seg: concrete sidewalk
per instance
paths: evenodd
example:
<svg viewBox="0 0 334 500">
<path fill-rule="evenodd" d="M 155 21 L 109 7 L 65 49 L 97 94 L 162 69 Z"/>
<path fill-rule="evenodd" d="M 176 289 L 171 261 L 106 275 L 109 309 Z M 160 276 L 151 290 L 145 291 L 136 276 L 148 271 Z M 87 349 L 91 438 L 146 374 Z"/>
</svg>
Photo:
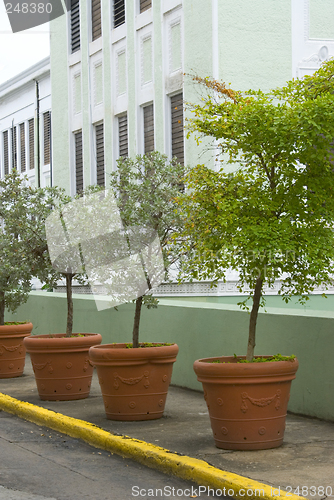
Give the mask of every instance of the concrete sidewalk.
<svg viewBox="0 0 334 500">
<path fill-rule="evenodd" d="M 237 488 L 238 484 L 252 488 L 258 487 L 258 482 L 270 486 L 266 490 L 266 498 L 285 496 L 292 498 L 296 495 L 312 499 L 334 498 L 334 423 L 292 415 L 288 415 L 284 443 L 280 448 L 261 451 L 228 451 L 217 449 L 214 444 L 207 410 L 202 393 L 176 387 L 170 387 L 163 419 L 141 422 L 119 422 L 106 420 L 102 397 L 96 373 L 94 374 L 90 397 L 84 400 L 64 402 L 44 402 L 39 399 L 29 357 L 27 359 L 24 376 L 17 378 L 0 380 L 0 393 L 37 406 L 37 409 L 20 410 L 14 402 L 0 404 L 1 408 L 33 421 L 25 415 L 43 408 L 59 414 L 93 424 L 105 431 L 100 442 L 104 443 L 109 432 L 115 435 L 114 439 L 123 439 L 118 436 L 129 436 L 135 439 L 127 443 L 125 454 L 134 458 L 141 460 L 140 454 L 146 454 L 145 445 L 150 442 L 153 446 L 146 447 L 151 457 L 146 464 L 155 468 L 155 461 L 160 461 L 157 467 L 162 470 L 161 457 L 155 458 L 155 447 L 161 447 L 176 453 L 177 460 L 175 473 L 180 470 L 189 457 L 206 462 L 213 467 L 208 467 L 208 472 L 219 476 L 220 470 L 228 483 Z M 201 484 L 202 462 L 193 462 L 189 458 L 188 467 L 191 471 L 189 478 Z M 44 420 L 46 426 L 51 427 L 56 415 L 49 412 L 46 416 L 42 415 L 40 422 Z M 89 442 L 84 436 L 94 435 L 94 427 L 81 431 L 84 439 Z M 65 429 L 76 426 L 76 422 L 70 419 L 70 424 L 63 425 L 65 433 L 69 432 Z M 134 440 L 143 441 L 142 450 L 139 454 Z M 100 447 L 99 442 L 92 439 L 91 444 Z M 239 498 L 252 496 L 245 493 L 240 494 Z M 123 454 L 121 448 L 118 454 Z M 185 455 L 185 460 L 179 455 Z"/>
</svg>

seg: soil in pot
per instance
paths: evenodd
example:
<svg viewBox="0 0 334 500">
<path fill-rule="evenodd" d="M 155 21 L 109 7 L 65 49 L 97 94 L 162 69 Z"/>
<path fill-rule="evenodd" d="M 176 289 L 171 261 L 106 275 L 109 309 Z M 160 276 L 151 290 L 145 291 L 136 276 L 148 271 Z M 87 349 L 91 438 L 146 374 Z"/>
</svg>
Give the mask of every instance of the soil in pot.
<svg viewBox="0 0 334 500">
<path fill-rule="evenodd" d="M 10 378 L 22 376 L 25 364 L 26 350 L 23 341 L 24 338 L 30 335 L 33 327 L 32 323 L 16 323 L 12 322 L 0 326 L 0 378 Z"/>
<path fill-rule="evenodd" d="M 235 357 L 223 357 L 221 358 L 208 358 L 195 361 L 194 368 L 198 379 L 203 385 L 205 399 L 208 407 L 215 443 L 218 448 L 237 450 L 250 450 L 274 448 L 280 446 L 283 442 L 287 409 L 290 393 L 291 382 L 295 378 L 298 367 L 298 362 L 296 358 L 291 361 L 282 361 L 255 363 L 237 363 Z"/>
<path fill-rule="evenodd" d="M 65 337 L 65 334 L 55 334 L 51 336 L 47 335 L 32 336 L 24 340 L 27 351 L 30 355 L 40 399 L 51 401 L 61 401 L 83 399 L 89 396 L 93 371 L 93 367 L 89 361 L 88 352 L 91 346 L 101 344 L 102 338 L 100 334 L 77 334 L 79 336 Z"/>
<path fill-rule="evenodd" d="M 151 347 L 127 348 L 125 344 L 107 344 L 93 347 L 89 351 L 90 360 L 96 367 L 104 402 L 107 419 L 128 421 L 157 419 L 162 417 L 164 411 L 167 394 L 172 374 L 172 370 L 178 351 L 178 345 L 149 344 Z"/>
</svg>

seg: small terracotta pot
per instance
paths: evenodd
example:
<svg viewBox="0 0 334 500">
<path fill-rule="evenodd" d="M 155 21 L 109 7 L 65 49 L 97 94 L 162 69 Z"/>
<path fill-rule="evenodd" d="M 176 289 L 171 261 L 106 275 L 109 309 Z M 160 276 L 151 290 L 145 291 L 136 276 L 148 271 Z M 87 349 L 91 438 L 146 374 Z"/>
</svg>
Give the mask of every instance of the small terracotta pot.
<svg viewBox="0 0 334 500">
<path fill-rule="evenodd" d="M 124 420 L 129 421 L 159 419 L 163 414 L 169 385 L 171 380 L 173 364 L 176 360 L 178 349 L 177 344 L 148 347 L 136 348 L 126 348 L 126 344 L 106 344 L 99 346 L 94 346 L 89 351 L 89 356 L 92 363 L 96 367 L 104 402 L 107 419 L 115 420 Z"/>
<path fill-rule="evenodd" d="M 218 448 L 238 450 L 251 450 L 275 448 L 281 445 L 283 441 L 288 401 L 290 396 L 291 381 L 295 378 L 298 367 L 298 360 L 288 361 L 266 362 L 256 363 L 237 363 L 234 357 L 223 357 L 219 358 L 208 358 L 195 361 L 194 368 L 198 379 L 203 385 L 205 399 L 208 407 L 215 443 Z M 219 360 L 219 363 L 209 362 Z M 239 359 L 246 359 L 240 355 Z"/>
<path fill-rule="evenodd" d="M 0 325 L 0 378 L 12 378 L 20 376 L 23 374 L 25 364 L 26 350 L 23 343 L 24 338 L 30 335 L 33 327 L 32 323 Z"/>
<path fill-rule="evenodd" d="M 65 337 L 65 334 L 56 334 L 52 335 L 38 335 L 25 338 L 24 343 L 30 356 L 35 376 L 39 396 L 41 400 L 56 401 L 61 401 L 83 399 L 89 396 L 90 389 L 93 372 L 93 367 L 89 361 L 88 352 L 90 347 L 101 343 L 103 337 L 99 334 L 81 334 L 84 336 L 72 337 Z"/>
</svg>

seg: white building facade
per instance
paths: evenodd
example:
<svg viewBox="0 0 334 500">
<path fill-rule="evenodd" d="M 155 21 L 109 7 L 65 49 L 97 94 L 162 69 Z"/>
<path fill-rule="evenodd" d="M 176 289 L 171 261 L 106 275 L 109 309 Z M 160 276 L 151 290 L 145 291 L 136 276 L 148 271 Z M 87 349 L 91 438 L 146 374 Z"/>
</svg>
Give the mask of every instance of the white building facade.
<svg viewBox="0 0 334 500">
<path fill-rule="evenodd" d="M 54 182 L 62 186 L 73 195 L 89 184 L 108 185 L 108 173 L 115 168 L 116 160 L 121 156 L 140 154 L 156 149 L 189 165 L 213 161 L 214 154 L 204 143 L 198 146 L 192 138 L 186 139 L 182 129 L 188 114 L 186 103 L 199 100 L 199 88 L 193 82 L 189 74 L 211 77 L 229 82 L 237 89 L 260 88 L 265 90 L 282 85 L 292 77 L 299 77 L 316 69 L 323 60 L 334 55 L 334 13 L 332 0 L 238 0 L 228 3 L 220 0 L 99 0 L 72 0 L 70 12 L 51 23 L 51 66 L 53 121 Z"/>
<path fill-rule="evenodd" d="M 196 103 L 201 97 L 201 88 L 192 81 L 191 74 L 226 81 L 237 90 L 260 89 L 264 91 L 283 85 L 291 78 L 298 78 L 315 71 L 324 60 L 334 56 L 334 0 L 236 0 L 232 3 L 221 0 L 82 0 L 71 0 L 71 11 L 51 22 L 51 56 L 53 181 L 74 195 L 90 184 L 108 185 L 108 174 L 115 169 L 117 159 L 122 156 L 133 156 L 156 149 L 190 166 L 202 163 L 214 166 L 216 149 L 209 139 L 197 144 L 192 136 L 188 138 L 184 128 L 191 114 L 186 103 Z M 167 294 L 204 295 L 238 295 L 237 274 L 214 290 L 206 282 L 193 285 L 166 285 Z"/>
<path fill-rule="evenodd" d="M 15 169 L 27 175 L 31 184 L 38 186 L 48 186 L 52 184 L 52 155 L 51 132 L 51 94 L 50 59 L 46 58 L 15 77 L 0 85 L 0 173 L 1 177 Z"/>
</svg>

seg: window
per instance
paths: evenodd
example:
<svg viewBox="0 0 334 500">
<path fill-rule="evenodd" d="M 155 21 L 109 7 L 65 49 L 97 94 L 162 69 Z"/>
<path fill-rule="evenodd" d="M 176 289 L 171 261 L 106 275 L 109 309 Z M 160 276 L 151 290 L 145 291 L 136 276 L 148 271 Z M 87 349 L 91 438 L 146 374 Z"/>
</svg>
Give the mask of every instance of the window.
<svg viewBox="0 0 334 500">
<path fill-rule="evenodd" d="M 44 141 L 44 165 L 46 165 L 50 164 L 51 146 L 51 114 L 49 110 L 48 112 L 44 113 L 43 116 Z"/>
<path fill-rule="evenodd" d="M 144 131 L 144 154 L 154 151 L 154 111 L 153 104 L 143 107 Z"/>
<path fill-rule="evenodd" d="M 101 13 L 101 0 L 92 0 L 91 4 L 92 6 L 92 41 L 93 41 L 99 38 L 102 34 Z"/>
<path fill-rule="evenodd" d="M 105 182 L 104 159 L 104 132 L 103 123 L 95 126 L 96 138 L 96 167 L 97 181 L 97 185 L 101 186 L 105 186 Z"/>
<path fill-rule="evenodd" d="M 128 155 L 128 132 L 127 119 L 127 115 L 123 115 L 118 118 L 119 141 L 119 157 L 127 157 Z"/>
<path fill-rule="evenodd" d="M 114 14 L 113 18 L 114 22 L 114 28 L 115 28 L 125 23 L 125 0 L 114 0 Z"/>
<path fill-rule="evenodd" d="M 143 11 L 150 9 L 152 5 L 152 0 L 140 0 L 140 13 L 145 12 Z"/>
<path fill-rule="evenodd" d="M 12 169 L 17 169 L 17 137 L 16 126 L 13 126 L 11 130 L 12 134 Z"/>
<path fill-rule="evenodd" d="M 30 119 L 28 122 L 29 136 L 29 168 L 30 170 L 35 168 L 34 155 L 34 119 Z"/>
<path fill-rule="evenodd" d="M 80 5 L 79 0 L 71 0 L 70 23 L 71 37 L 71 54 L 79 50 L 80 50 Z"/>
<path fill-rule="evenodd" d="M 8 135 L 8 131 L 4 131 L 6 132 L 3 132 L 3 144 L 4 164 L 4 173 L 5 175 L 9 173 L 9 148 Z"/>
<path fill-rule="evenodd" d="M 25 172 L 26 170 L 26 159 L 25 140 L 25 125 L 26 124 L 22 123 L 20 125 L 20 158 L 21 168 L 21 172 Z"/>
<path fill-rule="evenodd" d="M 77 194 L 81 193 L 83 189 L 83 161 L 82 138 L 82 132 L 80 129 L 80 131 L 74 134 L 75 144 L 75 172 L 76 192 Z"/>
<path fill-rule="evenodd" d="M 171 97 L 171 135 L 172 157 L 176 157 L 179 163 L 183 165 L 184 163 L 184 144 L 183 121 L 183 92 Z"/>
</svg>

